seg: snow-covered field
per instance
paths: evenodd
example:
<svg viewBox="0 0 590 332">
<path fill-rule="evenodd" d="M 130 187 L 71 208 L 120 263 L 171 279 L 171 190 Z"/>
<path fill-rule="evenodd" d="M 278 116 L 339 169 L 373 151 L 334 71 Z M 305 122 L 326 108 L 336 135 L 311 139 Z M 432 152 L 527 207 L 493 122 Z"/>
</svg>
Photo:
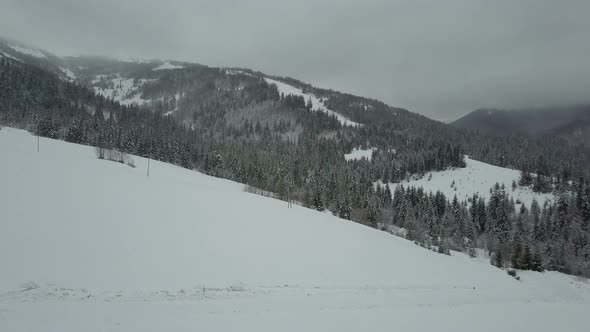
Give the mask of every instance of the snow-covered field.
<svg viewBox="0 0 590 332">
<path fill-rule="evenodd" d="M 365 149 L 361 149 L 360 147 L 358 148 L 353 148 L 353 150 L 349 153 L 344 155 L 345 160 L 349 161 L 352 160 L 358 160 L 365 159 L 369 161 L 373 158 L 372 157 L 373 151 L 378 150 L 375 148 Z"/>
<path fill-rule="evenodd" d="M 520 171 L 495 166 L 465 157 L 466 167 L 426 173 L 424 177 L 417 179 L 408 180 L 398 183 L 389 184 L 392 191 L 399 185 L 408 186 L 422 187 L 427 191 L 440 191 L 451 200 L 456 195 L 461 200 L 465 200 L 477 193 L 487 201 L 490 196 L 490 189 L 497 183 L 504 184 L 506 192 L 515 200 L 519 200 L 529 208 L 534 198 L 542 206 L 546 201 L 555 199 L 552 193 L 547 194 L 537 193 L 533 192 L 531 188 L 518 186 L 514 191 L 511 184 L 514 181 L 518 182 L 520 175 Z"/>
<path fill-rule="evenodd" d="M 147 160 L 134 156 L 136 168 L 96 158 L 93 148 L 41 138 L 40 152 L 36 152 L 36 138 L 23 131 L 2 127 L 0 137 L 0 331 L 412 331 L 587 331 L 590 288 L 588 281 L 556 273 L 521 272 L 521 282 L 484 262 L 460 254 L 440 255 L 421 248 L 406 240 L 357 224 L 297 206 L 289 209 L 284 202 L 243 192 L 243 185 L 154 161 L 150 162 L 150 177 L 146 176 Z"/>
<path fill-rule="evenodd" d="M 70 69 L 62 67 L 60 67 L 60 69 L 68 80 L 75 81 L 77 78 L 75 74 Z"/>
<path fill-rule="evenodd" d="M 279 94 L 302 96 L 307 104 L 307 100 L 311 100 L 312 104 L 312 109 L 321 111 L 326 113 L 330 115 L 334 115 L 342 125 L 349 126 L 360 126 L 361 124 L 355 122 L 334 111 L 327 108 L 322 100 L 314 95 L 305 93 L 300 89 L 285 83 L 265 77 L 264 76 L 265 81 L 269 84 L 274 84 L 278 87 Z"/>
<path fill-rule="evenodd" d="M 185 68 L 183 66 L 171 64 L 170 62 L 166 62 L 154 68 L 153 70 L 157 71 L 160 70 L 179 69 Z"/>
</svg>

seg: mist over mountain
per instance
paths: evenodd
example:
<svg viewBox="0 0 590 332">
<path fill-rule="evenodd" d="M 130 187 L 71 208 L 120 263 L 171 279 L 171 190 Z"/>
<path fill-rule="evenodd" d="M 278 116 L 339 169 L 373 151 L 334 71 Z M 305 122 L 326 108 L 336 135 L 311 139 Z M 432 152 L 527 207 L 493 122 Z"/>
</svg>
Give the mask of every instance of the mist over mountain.
<svg viewBox="0 0 590 332">
<path fill-rule="evenodd" d="M 455 127 L 476 130 L 488 134 L 497 135 L 497 136 L 518 134 L 541 135 L 555 135 L 563 138 L 574 144 L 578 144 L 590 145 L 590 104 L 583 105 L 514 110 L 482 109 L 477 110 L 451 123 Z"/>
</svg>

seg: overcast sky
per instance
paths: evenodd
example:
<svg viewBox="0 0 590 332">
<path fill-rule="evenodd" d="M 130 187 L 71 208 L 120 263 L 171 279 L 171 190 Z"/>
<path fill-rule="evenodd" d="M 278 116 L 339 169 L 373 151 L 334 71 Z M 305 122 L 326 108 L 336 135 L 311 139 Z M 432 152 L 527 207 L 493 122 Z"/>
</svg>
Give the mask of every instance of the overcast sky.
<svg viewBox="0 0 590 332">
<path fill-rule="evenodd" d="M 515 108 L 589 102 L 590 95 L 590 1 L 516 0 L 399 1 L 395 0 L 304 0 L 290 1 L 268 0 L 223 0 L 211 1 L 189 0 L 0 0 L 0 35 L 38 46 L 61 55 L 91 54 L 179 59 L 214 66 L 242 66 L 273 74 L 291 76 L 318 86 L 370 97 L 441 120 L 452 120 L 479 107 Z"/>
</svg>

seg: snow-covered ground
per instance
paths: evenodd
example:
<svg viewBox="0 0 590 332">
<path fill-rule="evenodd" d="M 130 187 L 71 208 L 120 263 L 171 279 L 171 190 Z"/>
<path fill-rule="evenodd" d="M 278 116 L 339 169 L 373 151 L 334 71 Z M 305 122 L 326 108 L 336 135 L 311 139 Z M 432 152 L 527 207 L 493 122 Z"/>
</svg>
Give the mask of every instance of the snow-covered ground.
<svg viewBox="0 0 590 332">
<path fill-rule="evenodd" d="M 185 67 L 177 65 L 171 64 L 170 62 L 166 62 L 154 68 L 153 70 L 157 71 L 158 70 L 179 69 L 181 69 Z"/>
<path fill-rule="evenodd" d="M 519 200 L 529 207 L 535 197 L 541 207 L 546 201 L 555 199 L 552 193 L 547 194 L 537 193 L 533 192 L 531 188 L 518 186 L 514 191 L 512 185 L 513 180 L 518 183 L 520 176 L 520 171 L 491 165 L 486 163 L 475 160 L 465 157 L 466 167 L 426 173 L 421 179 L 412 179 L 397 183 L 389 184 L 392 191 L 399 185 L 408 186 L 422 187 L 427 191 L 440 191 L 451 200 L 456 195 L 461 200 L 465 200 L 472 197 L 474 193 L 477 193 L 487 201 L 490 196 L 490 189 L 497 183 L 504 184 L 506 192 L 515 200 Z"/>
<path fill-rule="evenodd" d="M 94 92 L 107 98 L 111 98 L 123 105 L 134 105 L 132 104 L 141 105 L 150 102 L 150 100 L 146 100 L 142 98 L 142 94 L 140 90 L 141 86 L 151 80 L 145 79 L 134 79 L 117 76 L 107 81 L 108 85 L 113 87 L 105 88 L 97 86 L 93 86 Z M 97 75 L 95 79 L 91 83 L 96 84 L 101 81 L 106 79 L 104 75 Z"/>
<path fill-rule="evenodd" d="M 334 115 L 342 125 L 349 126 L 361 126 L 361 124 L 355 122 L 334 111 L 329 109 L 325 106 L 324 102 L 312 94 L 306 94 L 300 89 L 285 83 L 265 77 L 264 76 L 265 81 L 269 84 L 274 84 L 278 87 L 279 94 L 303 96 L 306 104 L 308 100 L 311 100 L 313 109 L 321 111 L 331 115 Z"/>
<path fill-rule="evenodd" d="M 137 168 L 97 159 L 93 148 L 41 138 L 40 152 L 36 152 L 36 138 L 23 131 L 2 127 L 0 134 L 0 331 L 390 331 L 586 331 L 590 294 L 588 281 L 556 273 L 520 272 L 521 282 L 485 262 L 459 254 L 445 256 L 423 249 L 406 240 L 357 224 L 297 206 L 289 209 L 284 202 L 243 192 L 243 185 L 154 161 L 150 162 L 150 177 L 146 176 L 147 160 L 134 156 Z"/>
<path fill-rule="evenodd" d="M 9 47 L 18 52 L 23 54 L 28 55 L 39 58 L 46 58 L 46 56 L 39 50 L 38 49 L 26 48 L 16 45 L 8 44 Z"/>
<path fill-rule="evenodd" d="M 174 110 L 166 112 L 162 115 L 166 116 L 169 116 L 176 112 L 177 110 L 178 109 L 174 109 Z"/>
<path fill-rule="evenodd" d="M 62 67 L 60 67 L 60 69 L 66 77 L 68 79 L 72 81 L 76 80 L 77 77 L 76 76 L 70 69 Z"/>
<path fill-rule="evenodd" d="M 0 52 L 0 56 L 1 56 L 14 60 L 21 62 L 22 62 L 22 60 L 15 57 L 9 54 L 5 53 L 1 51 Z"/>
<path fill-rule="evenodd" d="M 372 159 L 372 155 L 373 151 L 377 150 L 376 148 L 364 149 L 359 148 L 355 148 L 351 151 L 352 152 L 344 155 L 344 156 L 347 161 L 354 160 L 358 160 L 365 159 L 369 161 Z"/>
</svg>

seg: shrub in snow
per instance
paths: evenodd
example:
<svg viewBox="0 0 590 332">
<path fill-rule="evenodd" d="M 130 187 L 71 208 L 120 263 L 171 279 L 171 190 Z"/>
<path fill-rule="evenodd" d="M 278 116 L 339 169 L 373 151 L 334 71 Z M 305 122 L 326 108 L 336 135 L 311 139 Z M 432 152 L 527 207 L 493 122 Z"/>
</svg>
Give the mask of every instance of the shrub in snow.
<svg viewBox="0 0 590 332">
<path fill-rule="evenodd" d="M 277 198 L 277 195 L 272 192 L 260 189 L 250 185 L 244 185 L 243 191 L 245 192 L 254 194 L 259 195 L 265 197 Z"/>
<path fill-rule="evenodd" d="M 96 152 L 98 159 L 103 159 L 117 162 L 122 163 L 134 168 L 135 166 L 134 161 L 127 153 L 118 151 L 116 150 L 99 147 L 97 147 Z"/>
<path fill-rule="evenodd" d="M 520 280 L 520 278 L 517 274 L 516 270 L 511 268 L 507 269 L 507 274 L 513 277 L 517 280 Z"/>
<path fill-rule="evenodd" d="M 445 254 L 450 256 L 450 250 L 447 248 L 443 246 L 439 246 L 437 250 L 438 253 Z"/>
<path fill-rule="evenodd" d="M 501 251 L 497 251 L 490 255 L 491 263 L 493 265 L 499 268 L 503 268 L 504 267 L 504 263 L 503 256 Z"/>
</svg>

